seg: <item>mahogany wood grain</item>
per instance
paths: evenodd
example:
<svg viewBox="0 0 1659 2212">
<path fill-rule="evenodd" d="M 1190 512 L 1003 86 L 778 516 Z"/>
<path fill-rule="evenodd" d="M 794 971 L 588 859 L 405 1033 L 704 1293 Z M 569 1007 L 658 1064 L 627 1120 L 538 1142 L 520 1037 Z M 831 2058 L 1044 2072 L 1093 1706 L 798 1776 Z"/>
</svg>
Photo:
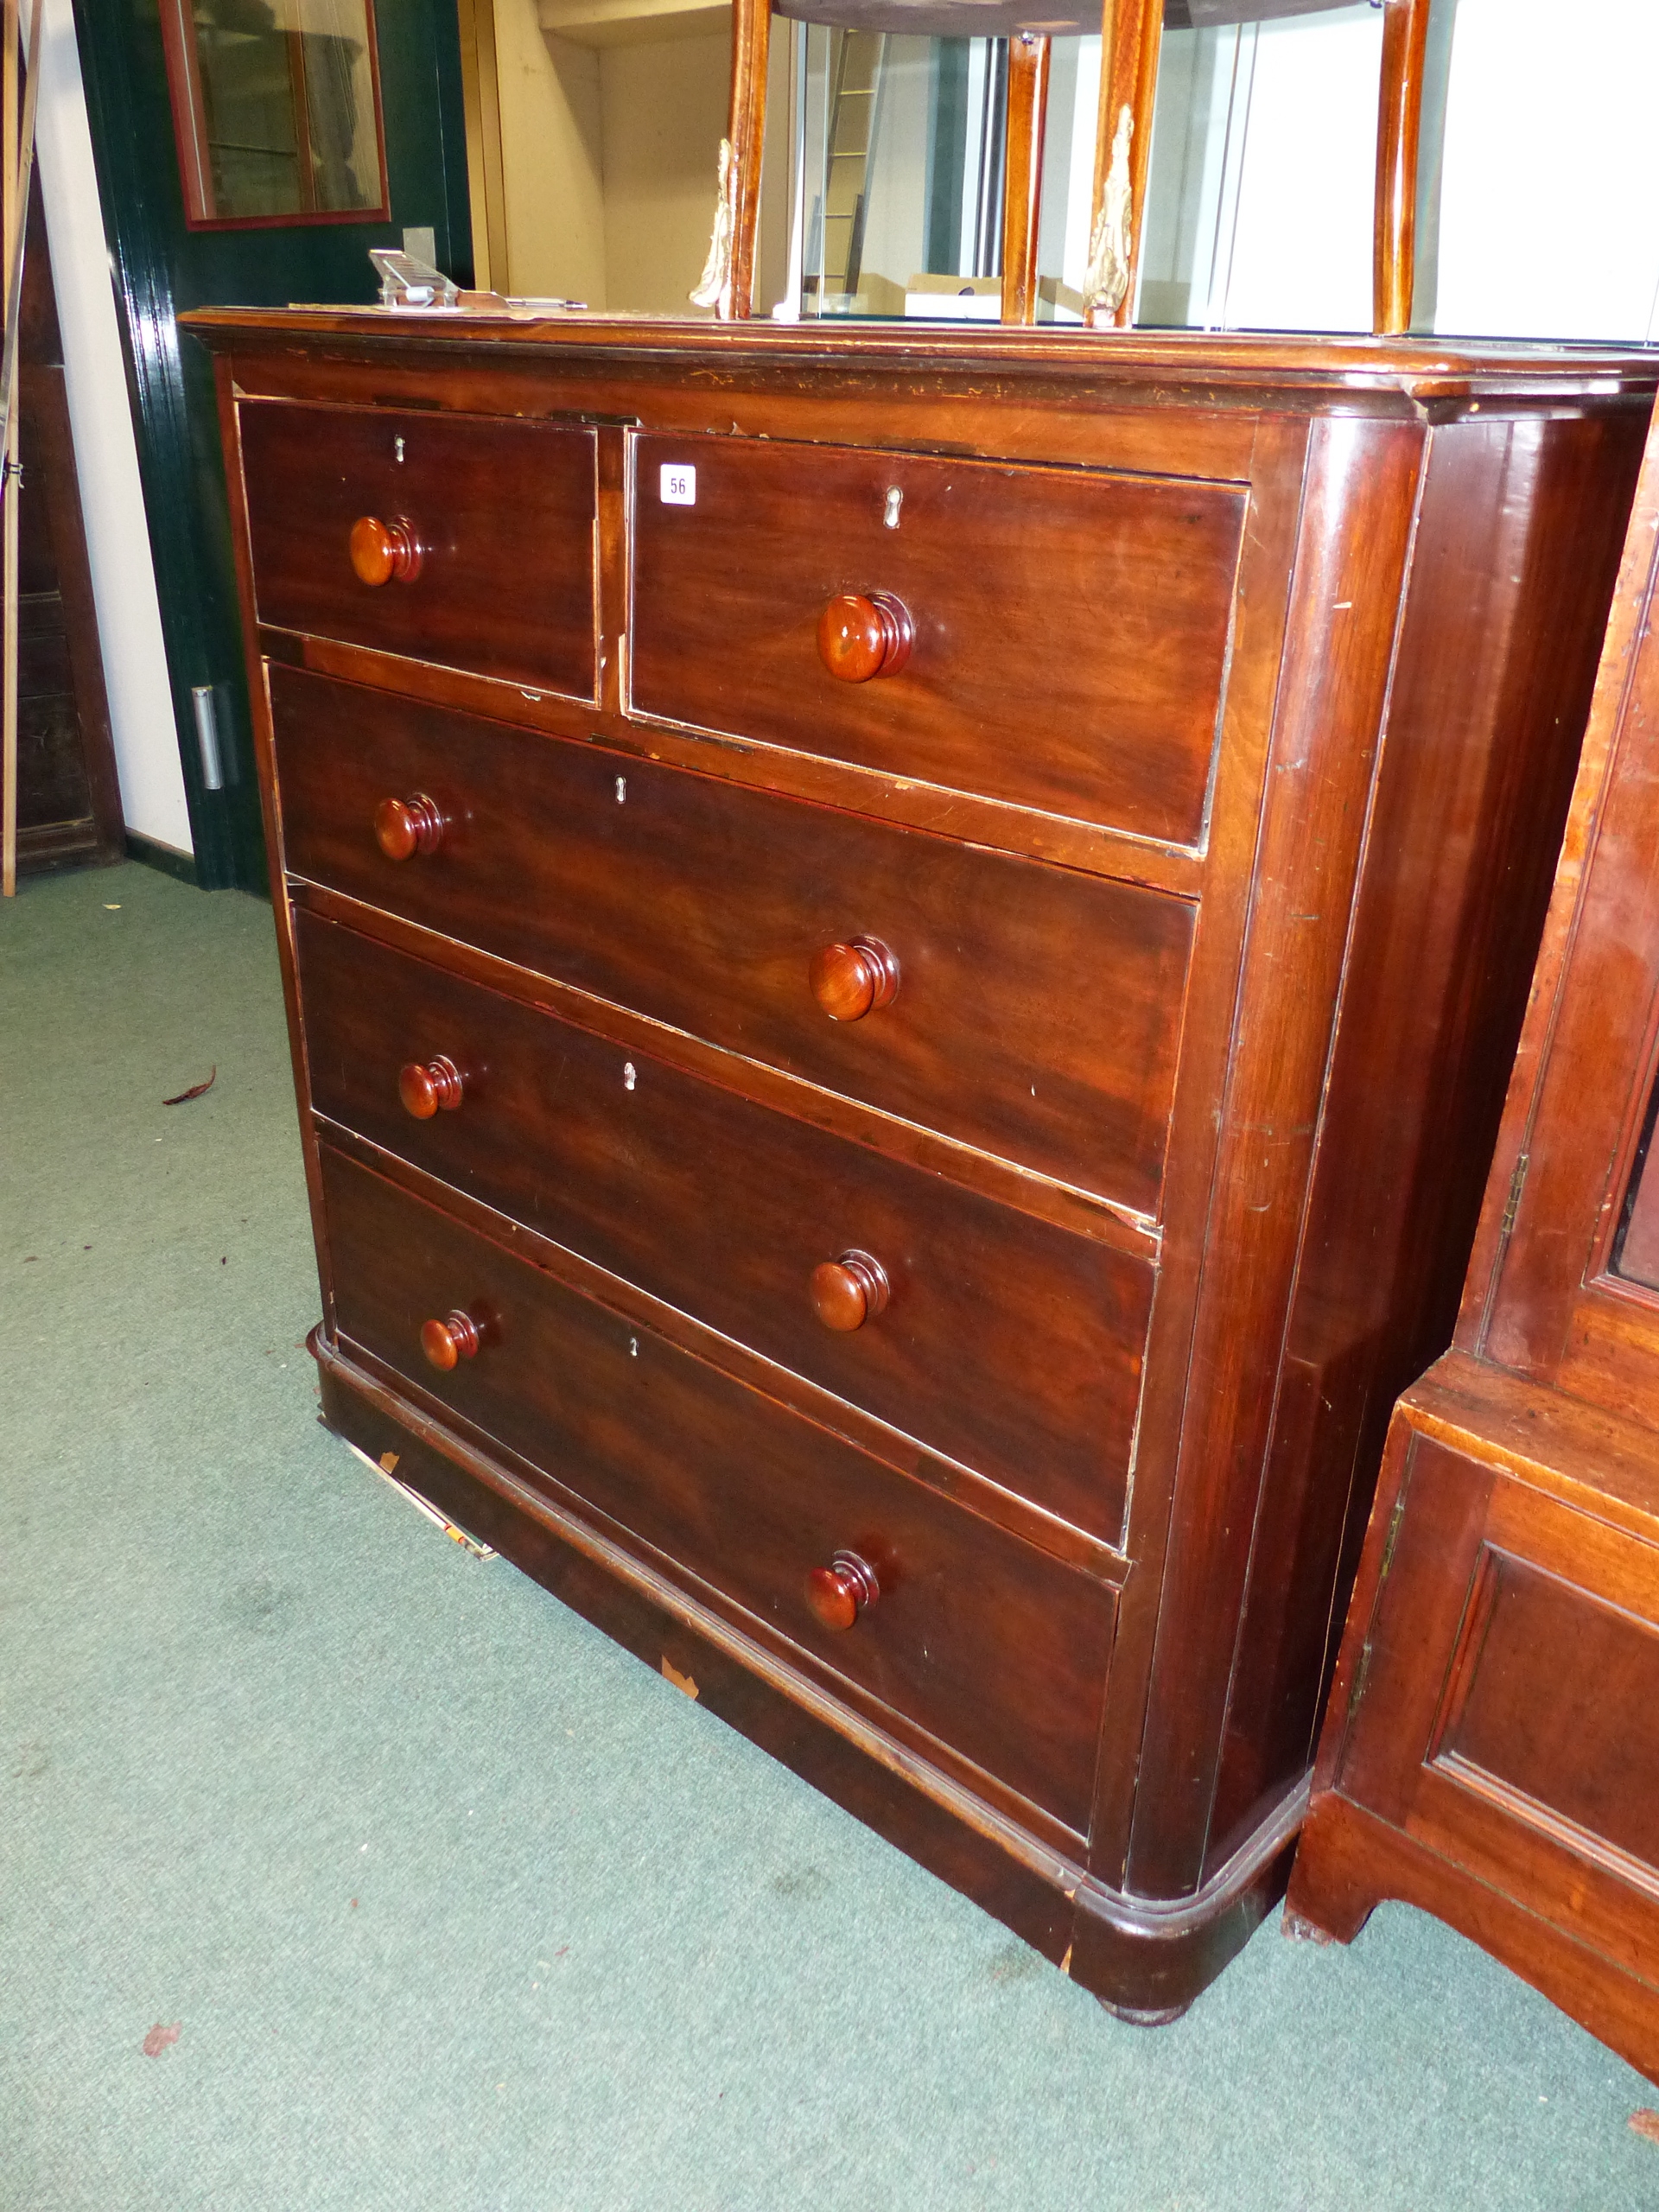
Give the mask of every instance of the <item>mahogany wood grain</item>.
<svg viewBox="0 0 1659 2212">
<path fill-rule="evenodd" d="M 1154 1273 L 1147 1262 L 1057 1230 L 645 1057 L 301 913 L 297 928 L 314 1100 L 320 1111 L 978 1471 L 1092 1533 L 1120 1534 Z M 814 1270 L 851 1252 L 874 1255 L 890 1290 L 879 1317 L 853 1332 L 823 1326 L 813 1292 Z M 398 1096 L 402 1062 L 442 1051 L 468 1074 L 463 1109 L 411 1122 Z M 709 1161 L 742 1160 L 741 1173 L 710 1176 Z"/>
<path fill-rule="evenodd" d="M 615 1001 L 1151 1214 L 1158 1204 L 1192 910 L 1178 900 L 918 836 L 587 747 L 561 744 L 271 669 L 288 861 L 293 870 Z M 905 975 L 899 996 L 881 1015 L 855 1022 L 826 1020 L 809 987 L 811 957 L 823 945 L 866 934 L 891 947 Z M 459 825 L 429 862 L 389 863 L 368 830 L 375 805 L 387 788 L 427 790 Z"/>
<path fill-rule="evenodd" d="M 1478 421 L 1435 429 L 1425 459 L 1406 614 L 1399 636 L 1368 840 L 1393 862 L 1364 870 L 1346 963 L 1350 1005 L 1368 1012 L 1337 1029 L 1254 1554 L 1212 1827 L 1211 1851 L 1223 1851 L 1257 1802 L 1306 1767 L 1340 1624 L 1293 1602 L 1298 1577 L 1347 1589 L 1393 1400 L 1447 1344 L 1528 992 L 1523 952 L 1538 942 L 1593 680 L 1597 642 L 1612 583 L 1612 534 L 1587 548 L 1569 518 L 1621 510 L 1638 454 L 1630 424 Z M 1523 479 L 1532 496 L 1516 503 L 1511 487 Z M 1471 974 L 1487 979 L 1478 995 L 1463 988 Z"/>
<path fill-rule="evenodd" d="M 363 409 L 315 410 L 243 402 L 241 435 L 251 511 L 254 589 L 259 620 L 591 699 L 594 691 L 594 433 L 588 429 Z"/>
<path fill-rule="evenodd" d="M 1548 1421 L 1552 1393 L 1481 1369 L 1454 1353 L 1402 1401 L 1392 1430 L 1366 1557 L 1321 1752 L 1317 1812 L 1293 1880 L 1290 1906 L 1309 1923 L 1349 1936 L 1356 1916 L 1333 1901 L 1344 1885 L 1366 1901 L 1402 1893 L 1465 1926 L 1472 1894 L 1511 1899 L 1559 1941 L 1528 1942 L 1521 1915 L 1500 1916 L 1480 1940 L 1638 2063 L 1653 2064 L 1659 2044 L 1618 2031 L 1630 1979 L 1645 1985 L 1659 2007 L 1655 1939 L 1659 1931 L 1659 1514 L 1614 1530 L 1600 1518 L 1594 1491 L 1597 1463 L 1560 1422 L 1545 1450 L 1488 1440 L 1509 1425 L 1514 1401 Z M 1337 1807 L 1363 1808 L 1364 1821 L 1343 1830 Z M 1625 1423 L 1625 1456 L 1642 1452 L 1641 1432 Z"/>
<path fill-rule="evenodd" d="M 1411 327 L 1414 303 L 1420 143 L 1431 0 L 1385 0 L 1373 217 L 1373 328 L 1380 334 L 1402 334 Z"/>
<path fill-rule="evenodd" d="M 747 440 L 641 437 L 637 456 L 631 694 L 634 713 L 797 747 L 1182 844 L 1202 837 L 1226 660 L 1244 503 L 1237 490 Z M 821 615 L 831 600 L 891 592 L 907 608 L 915 639 L 903 667 L 875 682 L 842 683 L 830 677 L 817 650 Z M 675 463 L 696 468 L 696 505 L 666 505 L 658 495 L 662 468 Z M 1042 746 L 1022 741 L 1035 670 L 1041 670 Z"/>
<path fill-rule="evenodd" d="M 805 1125 L 978 1192 L 997 1203 L 1141 1260 L 1157 1261 L 1165 1241 L 1156 1225 L 1071 1187 L 1050 1180 L 925 1128 L 756 1062 L 743 1061 L 740 1071 L 744 1095 Z M 477 982 L 520 1004 L 543 1008 L 620 1046 L 625 1058 L 643 1053 L 721 1088 L 729 1088 L 734 1071 L 731 1055 L 683 1031 L 673 1028 L 321 887 L 296 879 L 289 888 L 294 909 L 336 924 L 418 960 L 440 963 L 451 975 Z"/>
<path fill-rule="evenodd" d="M 1009 37 L 1001 261 L 1002 285 L 1001 309 L 1002 322 L 1033 326 L 1039 318 L 1039 244 L 1051 53 L 1049 36 L 1024 30 Z"/>
<path fill-rule="evenodd" d="M 1624 1357 L 1579 1363 L 1575 1387 L 1618 1411 L 1639 1393 L 1659 1427 L 1659 1301 L 1609 1277 L 1630 1166 L 1643 1136 L 1656 1065 L 1654 1010 L 1659 996 L 1659 654 L 1651 617 L 1659 576 L 1659 437 L 1649 436 L 1618 580 L 1532 1007 L 1521 1044 L 1457 1332 L 1459 1345 L 1481 1357 L 1548 1382 L 1570 1362 L 1576 1338 L 1605 1336 L 1624 1346 Z"/>
<path fill-rule="evenodd" d="M 891 1473 L 842 1442 L 570 1291 L 324 1148 L 322 1159 L 332 1239 L 342 1260 L 338 1306 L 341 1333 L 405 1372 L 416 1357 L 421 1318 L 456 1292 L 496 1316 L 490 1356 L 459 1363 L 440 1387 L 456 1411 L 550 1471 L 638 1536 L 733 1595 L 1075 1828 L 1087 1817 L 1114 1593 Z M 871 1561 L 881 1580 L 881 1601 L 861 1632 L 829 1643 L 804 1594 L 809 1572 L 844 1548 Z"/>
<path fill-rule="evenodd" d="M 1652 436 L 1637 490 L 1553 896 L 1458 1324 L 1459 1344 L 1399 1402 L 1319 1745 L 1313 1806 L 1291 1898 L 1303 1920 L 1347 1937 L 1381 1897 L 1406 1897 L 1460 1927 L 1659 2080 L 1659 1297 L 1616 1274 L 1629 1179 L 1647 1131 L 1659 988 L 1659 879 L 1655 873 L 1653 727 L 1659 670 L 1649 620 L 1659 560 L 1659 435 Z"/>
<path fill-rule="evenodd" d="M 1217 1190 L 1205 1243 L 1224 1271 L 1217 1294 L 1199 1307 L 1192 1359 L 1205 1386 L 1192 1394 L 1180 1439 L 1172 1529 L 1129 1861 L 1130 1885 L 1151 1894 L 1180 1895 L 1200 1879 L 1217 1788 L 1217 1758 L 1191 1745 L 1221 1745 L 1276 1397 L 1262 1379 L 1277 1372 L 1289 1313 L 1331 1050 L 1335 1007 L 1411 539 L 1422 443 L 1394 426 L 1333 421 L 1316 426 L 1309 460 L 1289 637 L 1277 703 L 1269 770 L 1275 801 L 1264 823 L 1239 993 L 1244 1007 L 1224 1104 Z"/>
</svg>

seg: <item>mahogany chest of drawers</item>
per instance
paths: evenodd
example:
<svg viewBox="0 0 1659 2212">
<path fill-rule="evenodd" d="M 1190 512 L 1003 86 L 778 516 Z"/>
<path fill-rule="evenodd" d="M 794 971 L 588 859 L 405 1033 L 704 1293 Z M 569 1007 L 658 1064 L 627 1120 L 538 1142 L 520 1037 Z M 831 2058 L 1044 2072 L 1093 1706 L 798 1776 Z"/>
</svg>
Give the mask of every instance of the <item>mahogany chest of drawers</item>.
<svg viewBox="0 0 1659 2212">
<path fill-rule="evenodd" d="M 1128 2012 L 1178 2010 L 1238 1946 L 1281 1885 L 1389 1403 L 1448 1337 L 1548 889 L 1654 378 L 1630 358 L 993 331 L 939 334 L 407 314 L 219 312 L 190 319 L 216 359 L 324 1310 L 315 1343 L 330 1422 L 478 1534 Z"/>
</svg>

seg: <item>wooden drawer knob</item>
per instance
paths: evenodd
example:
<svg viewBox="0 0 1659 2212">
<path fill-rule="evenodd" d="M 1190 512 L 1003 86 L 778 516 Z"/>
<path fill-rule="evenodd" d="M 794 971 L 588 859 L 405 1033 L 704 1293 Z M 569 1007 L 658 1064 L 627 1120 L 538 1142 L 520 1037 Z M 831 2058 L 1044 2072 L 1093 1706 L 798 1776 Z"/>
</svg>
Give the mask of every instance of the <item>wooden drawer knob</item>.
<svg viewBox="0 0 1659 2212">
<path fill-rule="evenodd" d="M 878 1260 L 863 1251 L 851 1250 L 814 1268 L 810 1280 L 810 1293 L 815 1314 L 824 1326 L 837 1332 L 852 1332 L 886 1307 L 891 1293 L 888 1280 Z"/>
<path fill-rule="evenodd" d="M 454 1370 L 461 1358 L 475 1358 L 482 1342 L 480 1328 L 470 1314 L 456 1309 L 442 1319 L 431 1319 L 424 1322 L 420 1332 L 423 1354 L 434 1368 L 445 1372 Z"/>
<path fill-rule="evenodd" d="M 913 636 L 912 620 L 903 602 L 893 594 L 880 592 L 868 594 L 841 594 L 826 604 L 818 623 L 817 641 L 821 661 L 833 678 L 858 683 L 899 671 L 909 658 Z"/>
<path fill-rule="evenodd" d="M 383 854 L 390 860 L 401 862 L 418 854 L 427 855 L 438 850 L 448 823 L 434 800 L 424 794 L 416 793 L 406 799 L 385 798 L 377 805 L 373 818 L 374 836 Z"/>
<path fill-rule="evenodd" d="M 423 552 L 412 523 L 407 518 L 395 518 L 389 523 L 367 516 L 359 518 L 352 527 L 349 542 L 350 562 L 356 576 L 366 586 L 379 587 L 390 582 L 410 582 L 420 573 Z"/>
<path fill-rule="evenodd" d="M 841 1631 L 852 1628 L 861 1613 L 876 1603 L 880 1591 L 874 1570 L 859 1554 L 840 1549 L 834 1554 L 830 1567 L 813 1568 L 809 1575 L 805 1592 L 808 1605 L 821 1625 L 831 1630 Z"/>
<path fill-rule="evenodd" d="M 399 1071 L 398 1091 L 402 1105 L 413 1118 L 430 1119 L 441 1109 L 454 1111 L 461 1105 L 464 1090 L 464 1077 L 453 1061 L 447 1057 L 442 1056 L 426 1064 L 405 1064 Z"/>
<path fill-rule="evenodd" d="M 880 940 L 863 937 L 823 947 L 813 956 L 810 969 L 810 986 L 820 1007 L 833 1020 L 857 1020 L 873 1010 L 890 1005 L 899 992 L 899 971 L 897 957 Z"/>
</svg>

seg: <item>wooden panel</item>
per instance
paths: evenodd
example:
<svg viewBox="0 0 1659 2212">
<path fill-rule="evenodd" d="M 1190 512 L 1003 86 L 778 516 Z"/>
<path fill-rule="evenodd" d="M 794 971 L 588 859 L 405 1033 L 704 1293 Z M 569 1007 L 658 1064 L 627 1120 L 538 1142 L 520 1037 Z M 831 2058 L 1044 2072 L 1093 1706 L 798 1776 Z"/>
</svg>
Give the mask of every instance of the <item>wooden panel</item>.
<svg viewBox="0 0 1659 2212">
<path fill-rule="evenodd" d="M 635 711 L 778 743 L 1189 845 L 1202 837 L 1245 504 L 1239 489 L 724 438 L 643 438 L 638 442 L 631 684 Z M 893 594 L 907 611 L 915 636 L 902 669 L 867 681 L 839 681 L 826 671 L 816 643 L 821 613 L 837 594 Z M 661 497 L 664 468 L 695 469 L 695 505 Z"/>
<path fill-rule="evenodd" d="M 1114 1601 L 1111 1591 L 894 1475 L 841 1441 L 564 1287 L 324 1147 L 323 1173 L 341 1332 L 621 1524 L 1077 1830 L 1086 1821 Z M 847 1547 L 876 1566 L 880 1596 L 844 1633 L 821 1628 L 803 1596 L 808 1575 Z M 419 1349 L 423 1322 L 456 1308 L 477 1317 L 483 1344 L 445 1375 L 423 1365 Z"/>
<path fill-rule="evenodd" d="M 1659 1621 L 1643 1619 L 1517 1557 L 1488 1551 L 1482 1565 L 1490 1580 L 1469 1613 L 1453 1669 L 1467 1669 L 1456 1705 L 1444 1723 L 1435 1759 L 1479 1770 L 1580 1829 L 1643 1862 L 1659 1882 Z M 1647 1551 L 1650 1605 L 1659 1616 L 1659 1551 Z"/>
<path fill-rule="evenodd" d="M 1175 899 L 957 845 L 601 751 L 430 710 L 276 666 L 270 671 L 289 868 L 318 881 L 1147 1214 L 1158 1205 L 1193 909 Z M 808 974 L 817 951 L 862 935 L 890 946 L 900 971 L 897 1000 L 859 1020 L 830 1020 L 813 996 Z M 435 854 L 393 863 L 378 850 L 371 823 L 383 798 L 426 792 L 454 825 Z"/>
<path fill-rule="evenodd" d="M 590 699 L 594 692 L 595 442 L 589 429 L 473 419 L 411 411 L 303 409 L 244 402 L 240 414 L 256 602 L 260 620 Z M 420 550 L 416 573 L 368 584 L 354 570 L 351 551 L 353 526 L 366 517 L 390 526 L 405 520 Z"/>
<path fill-rule="evenodd" d="M 1449 1340 L 1527 995 L 1529 957 L 1544 922 L 1611 578 L 1611 531 L 1590 558 L 1572 518 L 1617 509 L 1626 491 L 1634 441 L 1595 421 L 1489 423 L 1478 416 L 1431 431 L 1379 764 L 1286 1345 L 1285 1365 L 1229 1710 L 1226 1770 L 1217 1795 L 1211 1849 L 1224 1852 L 1237 1821 L 1306 1765 L 1391 1404 Z M 1334 1617 L 1297 1592 L 1335 1588 L 1341 1593 Z"/>
<path fill-rule="evenodd" d="M 1110 1541 L 1120 1530 L 1154 1270 L 1151 1266 L 826 1134 L 609 1041 L 302 913 L 296 925 L 314 1103 L 321 1112 L 1052 1512 Z M 874 1256 L 889 1287 L 887 1306 L 847 1332 L 823 1325 L 810 1296 L 813 1270 L 851 1249 Z M 461 1072 L 461 1102 L 415 1119 L 399 1102 L 399 1070 L 442 1056 Z"/>
</svg>

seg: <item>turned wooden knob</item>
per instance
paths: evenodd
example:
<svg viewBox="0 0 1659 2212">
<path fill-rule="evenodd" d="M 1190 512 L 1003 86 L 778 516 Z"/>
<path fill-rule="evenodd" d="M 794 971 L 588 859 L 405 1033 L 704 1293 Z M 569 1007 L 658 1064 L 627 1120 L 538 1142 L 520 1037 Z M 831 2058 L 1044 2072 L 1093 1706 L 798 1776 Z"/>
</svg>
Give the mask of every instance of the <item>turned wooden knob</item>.
<svg viewBox="0 0 1659 2212">
<path fill-rule="evenodd" d="M 351 566 L 360 582 L 370 587 L 380 587 L 390 582 L 410 582 L 420 573 L 423 552 L 413 524 L 406 518 L 395 518 L 388 523 L 367 515 L 354 521 L 348 541 Z"/>
<path fill-rule="evenodd" d="M 406 799 L 385 798 L 377 805 L 373 818 L 373 833 L 382 853 L 390 860 L 401 862 L 417 854 L 427 855 L 437 851 L 448 824 L 436 803 L 425 794 L 416 793 Z"/>
<path fill-rule="evenodd" d="M 874 1568 L 858 1554 L 845 1550 L 836 1551 L 830 1567 L 814 1568 L 808 1576 L 805 1592 L 807 1602 L 817 1620 L 828 1630 L 841 1631 L 852 1628 L 861 1613 L 877 1602 L 880 1589 Z"/>
<path fill-rule="evenodd" d="M 823 1011 L 833 1020 L 843 1021 L 859 1020 L 874 1009 L 888 1006 L 898 995 L 899 971 L 897 958 L 880 940 L 860 936 L 848 943 L 837 943 L 820 949 L 811 958 L 809 978 L 812 993 Z"/>
<path fill-rule="evenodd" d="M 824 667 L 832 677 L 851 683 L 898 672 L 908 659 L 913 639 L 912 619 L 903 602 L 893 594 L 878 592 L 869 594 L 840 594 L 828 601 L 820 618 L 817 633 L 818 650 Z"/>
<path fill-rule="evenodd" d="M 453 1311 L 442 1319 L 429 1319 L 421 1328 L 421 1346 L 424 1357 L 434 1368 L 445 1372 L 454 1370 L 461 1357 L 470 1359 L 477 1356 L 482 1340 L 480 1327 L 472 1316 L 461 1310 Z"/>
<path fill-rule="evenodd" d="M 890 1298 L 890 1286 L 885 1272 L 874 1256 L 859 1250 L 849 1250 L 834 1262 L 825 1262 L 813 1269 L 810 1281 L 810 1294 L 816 1316 L 825 1327 L 838 1332 L 852 1332 L 885 1308 Z"/>
<path fill-rule="evenodd" d="M 453 1061 L 447 1057 L 442 1056 L 426 1064 L 405 1064 L 399 1071 L 398 1091 L 402 1105 L 413 1118 L 430 1119 L 441 1109 L 454 1111 L 461 1105 L 464 1090 L 464 1077 Z"/>
</svg>

